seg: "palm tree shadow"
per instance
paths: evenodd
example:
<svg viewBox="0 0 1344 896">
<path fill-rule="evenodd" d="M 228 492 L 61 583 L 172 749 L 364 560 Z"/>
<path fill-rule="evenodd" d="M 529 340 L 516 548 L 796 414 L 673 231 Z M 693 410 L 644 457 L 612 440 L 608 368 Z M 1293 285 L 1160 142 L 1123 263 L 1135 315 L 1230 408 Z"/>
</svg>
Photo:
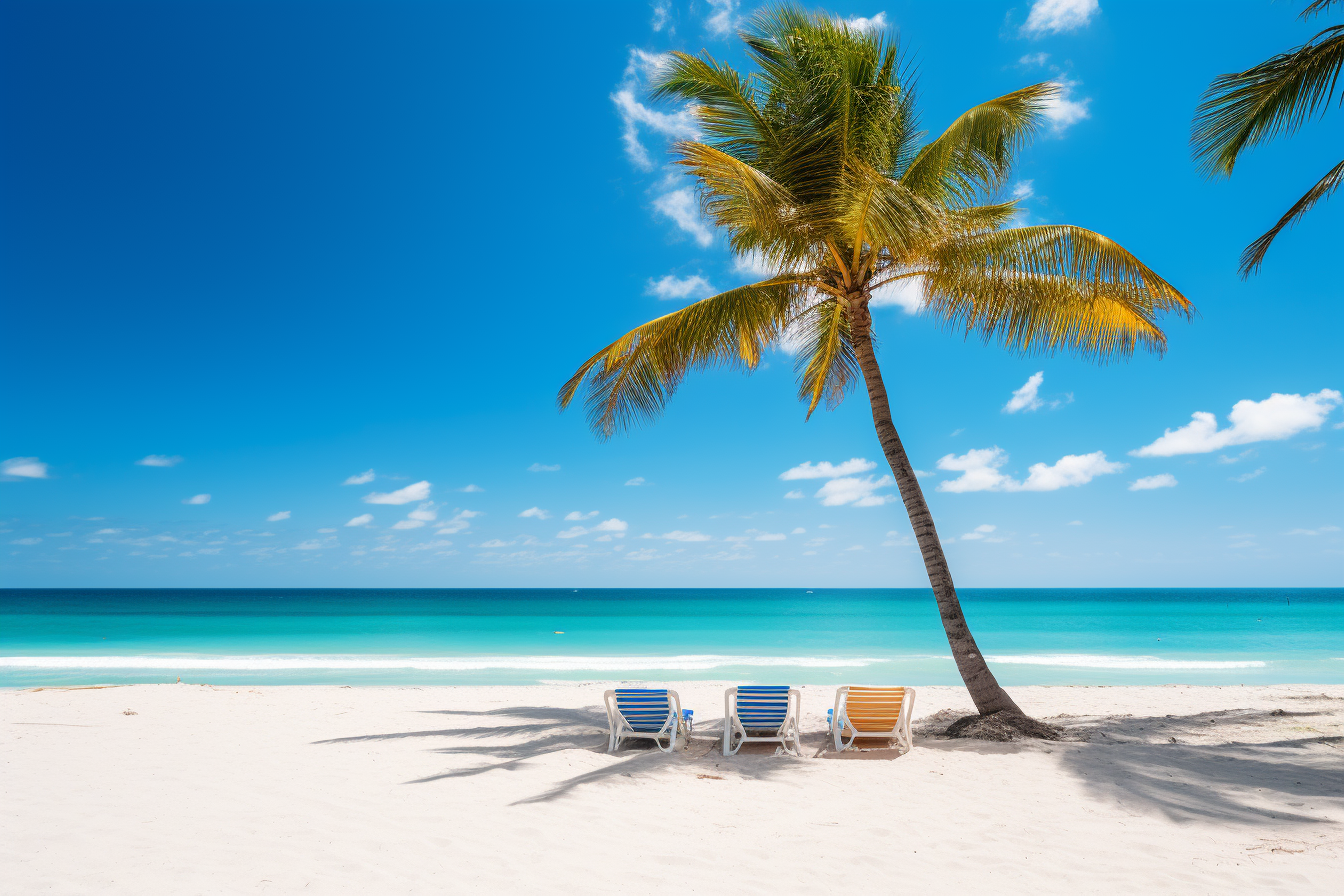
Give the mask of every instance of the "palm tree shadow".
<svg viewBox="0 0 1344 896">
<path fill-rule="evenodd" d="M 1235 710 L 1172 716 L 1131 716 L 1098 718 L 1056 717 L 1049 721 L 1065 726 L 1075 743 L 1022 742 L 996 743 L 968 740 L 924 739 L 920 746 L 945 752 L 968 751 L 989 755 L 1048 749 L 1059 757 L 1060 766 L 1083 781 L 1084 789 L 1101 802 L 1119 804 L 1135 811 L 1160 813 L 1176 821 L 1210 820 L 1225 824 L 1262 825 L 1268 821 L 1301 824 L 1334 824 L 1330 817 L 1344 808 L 1344 737 L 1325 735 L 1309 724 L 1330 712 L 1302 712 Z M 1273 717 L 1302 716 L 1304 735 L 1264 742 L 1248 738 L 1257 729 L 1284 724 Z M 1190 742 L 1218 735 L 1219 727 L 1228 729 L 1225 742 Z"/>
</svg>

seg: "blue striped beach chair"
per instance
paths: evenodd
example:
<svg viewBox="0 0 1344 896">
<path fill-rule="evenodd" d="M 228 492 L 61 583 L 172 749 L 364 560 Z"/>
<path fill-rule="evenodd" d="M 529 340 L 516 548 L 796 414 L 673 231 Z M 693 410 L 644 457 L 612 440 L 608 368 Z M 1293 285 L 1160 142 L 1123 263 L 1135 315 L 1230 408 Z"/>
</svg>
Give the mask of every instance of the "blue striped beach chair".
<svg viewBox="0 0 1344 896">
<path fill-rule="evenodd" d="M 800 712 L 800 692 L 787 686 L 738 686 L 725 691 L 725 714 L 723 752 L 725 756 L 735 755 L 743 744 L 749 742 L 773 742 L 781 744 L 786 751 L 797 756 L 801 755 L 799 724 Z"/>
<path fill-rule="evenodd" d="M 605 691 L 604 697 L 609 723 L 609 752 L 615 752 L 625 738 L 650 738 L 663 752 L 670 752 L 675 748 L 678 735 L 689 735 L 689 713 L 682 712 L 679 695 L 675 691 L 662 689 L 623 688 Z M 669 739 L 665 748 L 660 741 L 664 736 Z"/>
</svg>

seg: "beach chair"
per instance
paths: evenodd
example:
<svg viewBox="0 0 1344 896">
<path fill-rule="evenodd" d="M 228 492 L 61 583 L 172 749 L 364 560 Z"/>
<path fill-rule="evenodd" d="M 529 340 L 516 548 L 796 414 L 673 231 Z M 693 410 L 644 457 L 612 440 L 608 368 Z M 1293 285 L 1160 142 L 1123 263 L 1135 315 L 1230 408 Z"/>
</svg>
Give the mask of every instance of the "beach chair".
<svg viewBox="0 0 1344 896">
<path fill-rule="evenodd" d="M 775 742 L 781 744 L 785 751 L 797 756 L 801 755 L 799 724 L 800 710 L 800 692 L 787 686 L 738 686 L 725 691 L 725 716 L 723 742 L 723 752 L 725 756 L 735 755 L 743 744 L 749 742 Z"/>
<path fill-rule="evenodd" d="M 851 748 L 857 738 L 876 738 L 893 739 L 907 751 L 913 747 L 910 723 L 915 697 L 915 689 L 906 687 L 872 687 L 847 686 L 837 689 L 835 708 L 828 711 L 828 722 L 838 753 Z"/>
<path fill-rule="evenodd" d="M 606 691 L 604 697 L 609 723 L 609 752 L 615 752 L 625 738 L 650 738 L 661 751 L 670 752 L 675 748 L 678 735 L 689 735 L 690 712 L 681 710 L 679 695 L 674 691 L 666 689 L 624 688 Z M 660 742 L 663 737 L 669 738 L 666 748 Z"/>
</svg>

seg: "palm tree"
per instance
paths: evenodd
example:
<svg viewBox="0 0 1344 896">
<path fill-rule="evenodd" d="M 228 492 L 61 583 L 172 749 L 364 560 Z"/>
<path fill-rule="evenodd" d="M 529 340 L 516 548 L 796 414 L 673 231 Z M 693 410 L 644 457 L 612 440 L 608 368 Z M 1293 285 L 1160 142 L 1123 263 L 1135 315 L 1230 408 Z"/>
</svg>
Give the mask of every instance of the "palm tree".
<svg viewBox="0 0 1344 896">
<path fill-rule="evenodd" d="M 1229 176 L 1244 151 L 1282 134 L 1290 135 L 1331 103 L 1344 61 L 1344 23 L 1327 27 L 1297 49 L 1273 57 L 1243 72 L 1221 75 L 1212 82 L 1196 112 L 1192 139 L 1197 159 L 1208 176 Z M 1314 184 L 1272 228 L 1249 245 L 1241 256 L 1239 270 L 1244 280 L 1258 270 L 1269 248 L 1279 233 L 1305 215 L 1317 202 L 1330 196 L 1344 181 L 1344 161 L 1339 162 Z M 1300 15 L 1301 20 L 1309 19 L 1342 0 L 1314 0 Z"/>
<path fill-rule="evenodd" d="M 562 410 L 583 390 L 589 423 L 600 438 L 656 417 L 688 371 L 717 367 L 751 370 L 786 336 L 796 347 L 801 396 L 811 414 L 822 401 L 834 408 L 860 376 L 866 386 L 876 431 L 909 515 L 958 669 L 981 715 L 1021 712 L 991 673 L 966 622 L 930 511 L 895 427 L 874 346 L 869 305 L 875 288 L 907 278 L 922 282 L 925 315 L 944 325 L 1024 353 L 1066 350 L 1096 360 L 1129 355 L 1137 345 L 1160 352 L 1166 341 L 1154 318 L 1163 311 L 1191 312 L 1183 296 L 1117 244 L 1092 232 L 1069 226 L 1005 227 L 1016 211 L 1014 202 L 984 202 L 1004 183 L 1014 155 L 1040 123 L 1042 104 L 1056 89 L 1048 83 L 1028 87 L 965 111 L 942 135 L 922 145 L 915 121 L 914 96 L 898 70 L 897 48 L 882 35 L 852 30 L 827 16 L 784 6 L 758 14 L 741 36 L 760 71 L 746 77 L 709 57 L 675 53 L 654 81 L 654 97 L 688 100 L 704 139 L 675 144 L 675 158 L 697 179 L 704 213 L 728 234 L 734 252 L 759 254 L 778 275 L 704 299 L 632 330 L 585 361 L 557 396 Z"/>
</svg>

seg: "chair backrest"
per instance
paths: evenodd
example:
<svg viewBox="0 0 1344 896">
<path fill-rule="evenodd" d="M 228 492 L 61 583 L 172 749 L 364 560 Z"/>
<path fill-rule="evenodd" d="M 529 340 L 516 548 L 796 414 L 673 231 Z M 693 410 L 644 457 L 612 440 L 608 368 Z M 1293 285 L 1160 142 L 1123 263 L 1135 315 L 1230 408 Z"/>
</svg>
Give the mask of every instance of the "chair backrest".
<svg viewBox="0 0 1344 896">
<path fill-rule="evenodd" d="M 667 689 L 615 689 L 615 697 L 617 709 L 631 727 L 637 730 L 648 728 L 656 731 L 663 726 L 671 710 Z"/>
<path fill-rule="evenodd" d="M 777 730 L 785 721 L 788 710 L 790 686 L 738 686 L 736 690 L 736 714 L 743 728 Z"/>
<path fill-rule="evenodd" d="M 858 731 L 876 731 L 889 732 L 896 728 L 905 699 L 906 691 L 905 687 L 864 687 L 850 686 L 845 697 L 845 714 L 853 728 Z"/>
</svg>

